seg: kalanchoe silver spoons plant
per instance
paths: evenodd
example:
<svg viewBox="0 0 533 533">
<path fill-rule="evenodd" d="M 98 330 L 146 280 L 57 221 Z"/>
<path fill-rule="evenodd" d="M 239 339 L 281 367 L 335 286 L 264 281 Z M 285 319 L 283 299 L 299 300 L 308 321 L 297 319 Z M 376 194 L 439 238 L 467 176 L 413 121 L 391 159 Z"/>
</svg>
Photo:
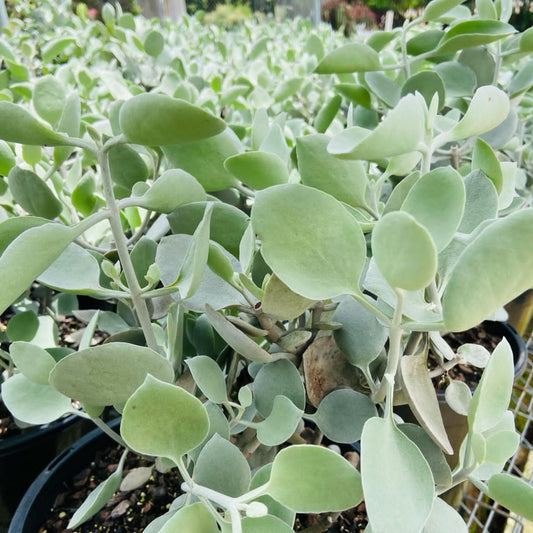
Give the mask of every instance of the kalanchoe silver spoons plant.
<svg viewBox="0 0 533 533">
<path fill-rule="evenodd" d="M 444 331 L 460 331 L 478 323 L 533 283 L 533 249 L 533 214 L 527 194 L 518 185 L 511 140 L 517 129 L 512 115 L 527 84 L 497 87 L 497 68 L 529 43 L 504 21 L 507 7 L 490 3 L 478 4 L 490 20 L 473 19 L 453 2 L 433 0 L 419 21 L 329 54 L 317 67 L 317 73 L 338 72 L 337 92 L 350 100 L 346 129 L 340 130 L 340 100 L 333 97 L 314 122 L 318 133 L 296 135 L 282 115 L 271 120 L 263 108 L 255 112 L 247 150 L 223 122 L 199 107 L 156 93 L 141 94 L 109 109 L 112 138 L 79 119 L 79 104 L 74 94 L 59 117 L 49 116 L 51 130 L 20 105 L 0 103 L 0 137 L 10 143 L 51 145 L 59 167 L 77 149 L 97 170 L 70 192 L 68 183 L 44 194 L 39 175 L 15 166 L 7 180 L 16 204 L 32 215 L 12 218 L 0 224 L 4 252 L 0 257 L 0 275 L 9 288 L 0 299 L 5 309 L 35 280 L 56 290 L 117 300 L 133 328 L 103 346 L 88 346 L 58 361 L 32 343 L 13 343 L 10 354 L 19 371 L 3 384 L 2 397 L 18 419 L 38 424 L 72 411 L 91 419 L 131 451 L 158 457 L 158 465 L 180 470 L 183 494 L 147 531 L 214 532 L 292 531 L 296 512 L 340 511 L 365 500 L 372 532 L 466 530 L 461 518 L 439 495 L 466 479 L 518 513 L 531 518 L 532 487 L 499 472 L 519 442 L 508 407 L 513 376 L 511 350 L 503 341 L 489 359 L 468 345 L 456 353 L 441 339 Z M 456 381 L 447 386 L 447 401 L 467 418 L 468 433 L 460 450 L 452 450 L 430 376 L 466 361 L 487 366 L 474 396 Z M 361 442 L 360 471 L 328 449 L 306 444 L 300 430 L 307 419 L 331 440 L 341 443 Z M 123 462 L 72 517 L 71 527 L 93 516 L 120 485 Z M 454 56 L 465 47 L 492 44 L 475 52 L 487 65 L 495 54 L 493 79 L 487 80 Z M 136 235 L 126 234 L 131 208 L 164 214 L 151 227 L 143 224 Z M 108 404 L 123 412 L 120 435 L 113 433 L 98 416 Z M 236 188 L 245 199 L 242 211 L 214 198 L 221 188 Z M 402 424 L 394 410 L 399 404 L 409 404 L 418 424 Z M 418 23 L 441 18 L 451 29 L 420 29 Z M 466 89 L 455 84 L 457 70 L 473 81 Z M 436 371 L 427 370 L 429 346 L 439 361 Z M 456 451 L 460 460 L 452 472 L 444 458 Z M 435 54 L 448 59 L 428 69 Z M 509 55 L 497 43 L 508 35 Z M 97 313 L 87 328 L 90 334 L 100 320 Z M 7 126 L 14 116 L 27 127 Z M 393 189 L 391 176 L 406 176 Z M 89 240 L 91 230 L 100 237 L 96 245 Z M 73 411 L 71 398 L 83 406 Z"/>
</svg>

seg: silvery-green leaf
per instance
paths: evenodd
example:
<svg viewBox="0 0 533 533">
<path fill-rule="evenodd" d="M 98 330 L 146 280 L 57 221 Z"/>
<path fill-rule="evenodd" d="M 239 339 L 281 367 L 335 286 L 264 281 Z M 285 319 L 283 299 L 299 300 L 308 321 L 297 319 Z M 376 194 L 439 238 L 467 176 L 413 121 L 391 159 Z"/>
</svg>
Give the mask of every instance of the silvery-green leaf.
<svg viewBox="0 0 533 533">
<path fill-rule="evenodd" d="M 270 516 L 258 517 L 245 517 L 242 522 L 243 533 L 273 533 L 274 531 L 277 533 L 290 533 L 294 530 L 277 517 L 268 515 Z"/>
<path fill-rule="evenodd" d="M 471 432 L 478 433 L 489 429 L 498 423 L 508 409 L 512 391 L 514 376 L 514 368 L 512 351 L 507 340 L 503 339 L 494 350 L 484 371 L 480 382 L 475 392 L 469 407 L 468 418 L 469 427 Z"/>
<path fill-rule="evenodd" d="M 227 402 L 226 384 L 224 375 L 218 364 L 210 357 L 200 355 L 193 358 L 190 358 L 185 361 L 189 368 L 195 382 L 204 395 L 211 401 L 215 403 L 220 404 Z"/>
<path fill-rule="evenodd" d="M 144 194 L 136 203 L 141 206 L 154 211 L 165 213 L 169 213 L 182 205 L 192 202 L 197 202 L 205 200 L 205 191 L 198 181 L 190 174 L 180 169 L 171 169 L 164 172 Z"/>
<path fill-rule="evenodd" d="M 38 78 L 33 87 L 32 100 L 33 105 L 38 115 L 53 126 L 57 124 L 61 117 L 65 99 L 66 99 L 66 92 L 63 86 L 54 76 L 47 75 Z"/>
<path fill-rule="evenodd" d="M 338 389 L 328 394 L 320 403 L 318 407 L 317 412 L 313 415 L 313 419 L 319 428 L 331 441 L 339 443 L 352 443 L 360 440 L 365 421 L 378 415 L 375 405 L 368 396 L 355 391 L 351 389 Z"/>
<path fill-rule="evenodd" d="M 348 128 L 332 139 L 328 146 L 328 151 L 332 154 L 346 158 L 371 160 L 405 154 L 417 150 L 425 134 L 425 110 L 418 96 L 412 95 L 406 95 L 386 116 L 376 129 L 371 131 L 358 127 Z"/>
<path fill-rule="evenodd" d="M 442 299 L 444 320 L 447 328 L 452 331 L 461 331 L 477 325 L 493 312 L 533 285 L 533 248 L 523 244 L 527 242 L 533 242 L 533 209 L 528 208 L 514 213 L 505 218 L 497 220 L 484 229 L 466 248 L 460 256 L 452 271 Z M 480 275 L 480 264 L 483 268 Z"/>
<path fill-rule="evenodd" d="M 369 72 L 364 77 L 365 82 L 375 95 L 386 104 L 390 108 L 394 108 L 398 103 L 401 96 L 401 87 L 391 78 L 382 72 Z"/>
<path fill-rule="evenodd" d="M 160 355 L 148 348 L 127 343 L 114 342 L 72 353 L 57 363 L 50 375 L 50 383 L 58 390 L 64 394 L 85 403 L 95 405 L 111 405 L 124 403 L 144 381 L 148 374 L 165 381 L 170 382 L 174 380 L 174 371 L 169 361 Z"/>
<path fill-rule="evenodd" d="M 441 109 L 444 105 L 446 95 L 444 83 L 442 79 L 437 72 L 431 71 L 422 71 L 413 75 L 407 79 L 401 89 L 401 96 L 405 96 L 406 94 L 419 92 L 425 99 L 427 105 L 429 106 L 434 95 L 437 94 L 439 103 L 437 108 Z"/>
<path fill-rule="evenodd" d="M 238 399 L 241 406 L 245 408 L 250 406 L 251 404 L 252 406 L 253 398 L 251 388 L 247 385 L 240 388 L 238 394 Z"/>
<path fill-rule="evenodd" d="M 420 172 L 417 171 L 405 177 L 395 186 L 386 202 L 383 214 L 386 214 L 392 211 L 400 210 L 402 205 L 410 190 L 420 178 Z M 391 158 L 390 163 L 396 158 Z M 400 159 L 406 156 L 398 156 Z"/>
<path fill-rule="evenodd" d="M 250 468 L 244 456 L 238 448 L 227 440 L 215 434 L 205 445 L 197 458 L 192 476 L 196 483 L 231 497 L 238 497 L 247 491 L 251 478 Z"/>
<path fill-rule="evenodd" d="M 264 289 L 264 294 L 261 301 L 261 310 L 266 313 L 280 318 L 286 320 L 291 320 L 299 316 L 315 303 L 315 300 L 311 300 L 301 296 L 293 291 L 288 287 L 273 273 L 270 277 Z"/>
<path fill-rule="evenodd" d="M 391 157 L 387 166 L 386 171 L 387 175 L 402 176 L 407 174 L 412 171 L 421 159 L 421 155 L 418 151 L 405 154 Z M 395 190 L 399 187 L 397 185 L 394 190 Z M 406 180 L 402 180 L 402 182 Z"/>
<path fill-rule="evenodd" d="M 289 149 L 282 129 L 280 125 L 274 122 L 270 127 L 265 137 L 262 141 L 259 147 L 259 151 L 270 153 L 276 155 L 286 164 L 288 163 L 290 150 Z"/>
<path fill-rule="evenodd" d="M 464 180 L 465 190 L 466 196 L 464 214 L 458 229 L 462 233 L 470 233 L 476 229 L 483 221 L 496 218 L 498 209 L 498 195 L 495 187 L 492 181 L 487 178 L 481 171 L 474 171 L 466 176 Z"/>
<path fill-rule="evenodd" d="M 305 391 L 301 376 L 294 364 L 285 359 L 280 359 L 261 367 L 255 378 L 253 387 L 254 401 L 255 406 L 260 414 L 265 418 L 269 416 L 273 408 L 275 400 L 277 396 L 284 396 L 290 400 L 298 408 L 303 410 L 305 406 Z"/>
<path fill-rule="evenodd" d="M 402 206 L 401 210 L 411 215 L 430 232 L 438 252 L 442 251 L 450 242 L 456 231 L 463 216 L 465 201 L 465 189 L 461 175 L 451 167 L 443 167 L 433 170 L 420 178 L 410 190 Z"/>
<path fill-rule="evenodd" d="M 81 108 L 79 96 L 77 92 L 71 92 L 62 103 L 62 112 L 57 126 L 57 130 L 65 133 L 72 137 L 79 137 L 80 133 L 81 115 Z M 58 166 L 68 159 L 74 148 L 66 147 L 54 147 L 54 164 Z"/>
<path fill-rule="evenodd" d="M 266 262 L 280 279 L 293 291 L 309 299 L 320 299 L 329 298 L 345 293 L 359 293 L 358 285 L 366 255 L 366 246 L 363 234 L 358 224 L 340 203 L 331 196 L 315 189 L 301 185 L 290 184 L 276 186 L 259 192 L 252 207 L 252 224 L 262 243 L 261 252 Z"/>
<path fill-rule="evenodd" d="M 501 163 L 502 177 L 503 178 L 502 189 L 499 196 L 498 209 L 502 210 L 507 208 L 511 205 L 513 200 L 516 196 L 516 180 L 518 168 L 516 162 L 507 161 Z"/>
<path fill-rule="evenodd" d="M 507 95 L 501 90 L 493 86 L 485 86 L 477 89 L 465 114 L 461 120 L 450 130 L 442 134 L 436 140 L 439 144 L 482 134 L 494 128 L 504 121 L 508 114 L 510 105 Z"/>
<path fill-rule="evenodd" d="M 1 389 L 2 399 L 5 405 L 15 418 L 28 424 L 37 425 L 47 424 L 61 417 L 65 414 L 73 411 L 70 398 L 60 393 L 49 385 L 43 385 L 31 381 L 22 374 L 15 374 L 5 381 L 2 385 Z"/>
<path fill-rule="evenodd" d="M 470 97 L 476 89 L 476 76 L 474 71 L 468 66 L 456 61 L 445 61 L 435 66 L 435 72 L 439 74 L 443 81 L 447 97 Z"/>
<path fill-rule="evenodd" d="M 55 359 L 45 350 L 35 345 L 28 342 L 12 342 L 10 349 L 10 355 L 15 365 L 19 371 L 23 373 L 25 377 L 34 382 L 41 385 L 49 385 L 49 375 L 55 364 Z"/>
<path fill-rule="evenodd" d="M 531 503 L 533 500 L 533 487 L 523 480 L 513 475 L 502 473 L 492 476 L 488 483 L 488 492 L 489 496 L 506 508 L 528 520 L 533 521 L 533 507 Z"/>
<path fill-rule="evenodd" d="M 129 447 L 141 454 L 158 455 L 177 461 L 184 454 L 192 450 L 203 441 L 209 430 L 209 419 L 205 409 L 199 400 L 180 387 L 160 381 L 149 374 L 142 385 L 131 395 L 124 408 L 121 424 L 121 435 Z"/>
<path fill-rule="evenodd" d="M 179 531 L 179 533 L 219 533 L 216 520 L 209 509 L 201 502 L 185 506 L 179 510 L 166 522 L 158 533 L 174 533 Z"/>
<path fill-rule="evenodd" d="M 472 393 L 469 387 L 464 382 L 456 380 L 451 380 L 445 391 L 445 396 L 446 402 L 452 410 L 462 415 L 467 416 L 472 397 Z"/>
<path fill-rule="evenodd" d="M 305 513 L 314 513 L 338 511 L 353 507 L 360 503 L 363 497 L 360 474 L 351 464 L 338 454 L 326 448 L 310 445 L 294 445 L 284 449 L 277 454 L 272 466 L 271 475 L 267 491 L 273 498 L 294 511 Z"/>
<path fill-rule="evenodd" d="M 42 272 L 52 264 L 57 257 L 65 250 L 69 243 L 75 239 L 79 232 L 74 228 L 51 223 L 27 229 L 11 242 L 4 251 L 0 258 L 0 277 L 4 283 L 0 301 L 0 311 L 4 311 L 15 299 L 19 297 Z"/>
<path fill-rule="evenodd" d="M 358 43 L 353 43 L 343 46 L 327 54 L 318 65 L 314 71 L 321 74 L 360 72 L 376 70 L 380 68 L 379 56 L 376 51 L 368 46 Z"/>
<path fill-rule="evenodd" d="M 476 141 L 472 154 L 472 170 L 480 169 L 493 183 L 499 195 L 502 189 L 503 183 L 502 169 L 499 161 L 496 155 L 488 143 L 478 138 Z"/>
<path fill-rule="evenodd" d="M 263 444 L 267 446 L 276 446 L 280 445 L 290 438 L 296 430 L 303 414 L 303 410 L 296 407 L 292 401 L 286 397 L 280 395 L 275 398 L 269 415 L 263 421 L 258 423 L 256 427 L 258 440 Z"/>
<path fill-rule="evenodd" d="M 435 275 L 437 266 L 437 252 L 434 241 L 426 228 L 416 221 L 414 217 L 404 211 L 394 211 L 381 218 L 375 226 L 372 235 L 372 247 L 374 258 L 379 269 L 391 287 L 409 290 L 415 290 L 424 288 L 432 281 Z"/>
<path fill-rule="evenodd" d="M 388 337 L 388 330 L 371 312 L 367 310 L 358 302 L 351 297 L 347 296 L 342 298 L 340 303 L 334 313 L 333 320 L 342 324 L 342 328 L 334 331 L 335 342 L 353 365 L 365 370 L 368 366 L 381 352 Z"/>
<path fill-rule="evenodd" d="M 40 323 L 37 314 L 33 310 L 29 310 L 17 313 L 9 319 L 6 330 L 5 331 L 10 341 L 14 342 L 19 341 L 29 342 L 34 338 L 39 328 Z M 16 365 L 19 369 L 20 369 L 20 365 Z"/>
<path fill-rule="evenodd" d="M 83 248 L 76 244 L 70 243 L 66 249 L 38 278 L 39 282 L 54 289 L 67 292 L 71 291 L 77 294 L 90 294 L 102 290 L 99 280 L 100 276 L 100 268 L 98 262 L 93 255 Z"/>
<path fill-rule="evenodd" d="M 517 72 L 514 75 L 509 84 L 509 92 L 511 97 L 515 97 L 519 94 L 526 91 L 533 86 L 533 61 L 530 61 Z"/>
<path fill-rule="evenodd" d="M 417 446 L 424 456 L 430 467 L 436 484 L 442 489 L 450 487 L 452 483 L 452 474 L 443 451 L 439 447 L 430 437 L 422 427 L 416 424 L 410 423 L 403 423 L 397 427 Z"/>
<path fill-rule="evenodd" d="M 368 180 L 364 166 L 361 161 L 344 161 L 329 154 L 327 148 L 330 138 L 325 135 L 316 135 L 308 135 L 298 138 L 296 144 L 296 149 L 298 161 L 298 168 L 304 185 L 319 189 L 330 194 L 338 200 L 352 206 L 366 207 L 365 193 L 368 185 Z"/>
<path fill-rule="evenodd" d="M 474 71 L 476 76 L 477 87 L 492 84 L 496 67 L 495 61 L 493 56 L 486 46 L 464 49 L 459 56 L 458 62 L 468 67 Z"/>
<path fill-rule="evenodd" d="M 224 167 L 243 183 L 256 190 L 263 189 L 277 184 L 286 183 L 289 177 L 289 173 L 287 168 L 283 161 L 277 155 L 267 152 L 253 151 L 239 154 L 232 156 L 225 160 Z"/>
<path fill-rule="evenodd" d="M 222 190 L 235 185 L 237 180 L 224 166 L 224 161 L 228 158 L 243 152 L 243 148 L 239 139 L 229 127 L 219 134 L 209 138 L 187 143 L 163 148 L 164 153 L 172 167 L 182 169 L 194 176 L 207 192 Z"/>
<path fill-rule="evenodd" d="M 453 454 L 453 448 L 448 438 L 438 403 L 437 398 L 433 384 L 427 370 L 427 362 L 425 356 L 408 356 L 401 357 L 401 374 L 405 392 L 407 395 L 411 409 L 419 422 L 438 446 L 446 453 Z"/>
<path fill-rule="evenodd" d="M 207 413 L 209 420 L 209 430 L 205 438 L 198 446 L 188 453 L 188 457 L 195 462 L 204 445 L 206 443 L 216 434 L 217 434 L 224 439 L 229 440 L 230 438 L 230 430 L 228 421 L 222 410 L 217 404 L 208 401 L 204 403 L 204 407 Z"/>
<path fill-rule="evenodd" d="M 371 526 L 374 531 L 385 532 L 410 533 L 421 530 L 430 514 L 434 498 L 434 481 L 429 465 L 418 447 L 395 426 L 392 418 L 383 419 L 376 417 L 366 421 L 361 440 L 361 474 L 366 508 Z"/>
<path fill-rule="evenodd" d="M 457 354 L 459 355 L 470 364 L 479 368 L 485 368 L 488 362 L 490 357 L 490 353 L 484 346 L 480 345 L 467 343 L 460 346 L 457 350 Z"/>
<path fill-rule="evenodd" d="M 429 21 L 436 20 L 448 11 L 462 3 L 462 0 L 431 0 L 426 6 L 424 10 L 423 17 L 423 21 Z"/>
<path fill-rule="evenodd" d="M 314 124 L 315 128 L 318 133 L 325 133 L 333 121 L 336 115 L 340 108 L 342 101 L 341 95 L 334 95 L 318 112 L 314 120 Z"/>
<path fill-rule="evenodd" d="M 422 533 L 448 533 L 452 531 L 455 533 L 468 533 L 468 529 L 463 519 L 454 508 L 449 505 L 440 498 L 436 498 L 433 504 L 432 510 L 424 527 Z"/>
</svg>

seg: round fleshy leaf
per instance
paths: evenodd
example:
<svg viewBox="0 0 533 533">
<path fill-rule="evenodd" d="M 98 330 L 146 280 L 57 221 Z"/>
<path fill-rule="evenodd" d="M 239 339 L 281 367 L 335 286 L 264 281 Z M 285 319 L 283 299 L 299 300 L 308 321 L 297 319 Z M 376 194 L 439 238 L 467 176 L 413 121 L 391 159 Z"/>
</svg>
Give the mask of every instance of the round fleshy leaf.
<svg viewBox="0 0 533 533">
<path fill-rule="evenodd" d="M 174 533 L 179 531 L 179 533 L 219 533 L 216 521 L 209 509 L 202 503 L 195 503 L 183 507 L 174 514 L 163 526 L 158 533 Z"/>
<path fill-rule="evenodd" d="M 461 515 L 452 507 L 441 499 L 436 497 L 432 509 L 424 528 L 424 533 L 448 533 L 452 531 L 455 533 L 468 533 L 468 529 Z"/>
<path fill-rule="evenodd" d="M 290 400 L 298 408 L 303 410 L 305 406 L 305 389 L 300 374 L 294 364 L 286 359 L 280 359 L 262 366 L 255 378 L 253 386 L 254 402 L 259 413 L 265 418 L 269 416 L 273 408 L 275 400 L 277 396 L 284 396 Z"/>
<path fill-rule="evenodd" d="M 252 211 L 252 224 L 262 243 L 261 252 L 266 262 L 278 277 L 293 291 L 309 299 L 326 299 L 345 293 L 359 293 L 359 280 L 366 257 L 366 246 L 363 234 L 358 224 L 340 203 L 328 194 L 302 185 L 291 184 L 272 187 L 258 193 Z"/>
<path fill-rule="evenodd" d="M 231 497 L 239 497 L 247 491 L 251 478 L 250 468 L 242 452 L 233 444 L 216 433 L 205 445 L 197 458 L 192 476 L 196 483 Z"/>
<path fill-rule="evenodd" d="M 472 170 L 480 169 L 493 183 L 499 195 L 502 191 L 503 183 L 503 177 L 502 168 L 497 156 L 488 143 L 487 144 L 484 140 L 477 138 L 472 154 Z"/>
<path fill-rule="evenodd" d="M 434 278 L 437 266 L 437 251 L 433 240 L 427 229 L 416 221 L 414 217 L 404 212 L 395 211 L 386 215 L 375 225 L 372 235 L 372 249 L 377 266 L 387 281 L 392 287 L 408 290 L 415 290 L 425 288 Z"/>
<path fill-rule="evenodd" d="M 14 342 L 10 348 L 10 354 L 13 361 L 18 370 L 24 374 L 26 378 L 38 384 L 45 385 L 49 385 L 49 375 L 56 363 L 55 359 L 45 350 L 28 342 Z"/>
<path fill-rule="evenodd" d="M 257 437 L 260 442 L 267 446 L 277 446 L 283 443 L 291 437 L 297 429 L 302 417 L 303 410 L 296 407 L 291 400 L 284 396 L 277 396 L 274 400 L 271 412 L 265 420 L 257 424 Z"/>
<path fill-rule="evenodd" d="M 149 374 L 143 383 L 128 400 L 124 408 L 121 424 L 121 434 L 127 445 L 137 452 L 143 454 L 167 457 L 175 461 L 179 460 L 185 453 L 192 450 L 204 440 L 209 430 L 209 419 L 205 409 L 200 401 L 180 387 L 160 381 Z"/>
<path fill-rule="evenodd" d="M 361 442 L 361 473 L 366 507 L 372 529 L 376 531 L 394 531 L 400 533 L 410 533 L 421 530 L 430 514 L 434 498 L 434 480 L 428 464 L 418 447 L 394 425 L 392 418 L 383 419 L 378 417 L 368 420 L 364 427 Z"/>
<path fill-rule="evenodd" d="M 15 202 L 31 215 L 51 219 L 57 218 L 62 210 L 62 204 L 53 193 L 46 183 L 38 176 L 34 172 L 17 167 L 13 167 L 9 173 L 8 180 L 9 188 Z"/>
<path fill-rule="evenodd" d="M 9 145 L 4 141 L 0 140 L 0 175 L 7 176 L 10 170 L 15 166 L 16 162 L 15 157 Z"/>
<path fill-rule="evenodd" d="M 0 139 L 10 142 L 32 145 L 43 146 L 59 146 L 68 144 L 68 139 L 64 136 L 51 130 L 50 128 L 35 118 L 21 106 L 5 101 L 0 101 Z"/>
<path fill-rule="evenodd" d="M 375 405 L 368 396 L 355 391 L 351 389 L 339 389 L 328 394 L 320 403 L 313 419 L 321 430 L 331 441 L 341 443 L 352 443 L 360 440 L 364 424 L 370 418 L 377 416 L 377 411 Z"/>
<path fill-rule="evenodd" d="M 394 156 L 416 151 L 425 134 L 425 124 L 426 120 L 423 99 L 419 96 L 408 94 L 402 98 L 398 104 L 392 109 L 375 129 L 370 131 L 356 126 L 345 130 L 333 138 L 327 147 L 329 152 L 340 157 L 351 159 L 371 160 Z"/>
<path fill-rule="evenodd" d="M 358 43 L 352 43 L 341 47 L 326 55 L 315 69 L 315 72 L 322 74 L 342 73 L 361 72 L 379 70 L 380 66 L 379 56 L 377 52 L 368 46 Z"/>
<path fill-rule="evenodd" d="M 198 387 L 207 398 L 214 403 L 221 404 L 228 401 L 227 397 L 225 377 L 218 364 L 210 357 L 200 355 L 185 361 L 191 372 L 192 376 Z"/>
<path fill-rule="evenodd" d="M 130 190 L 139 181 L 143 182 L 147 180 L 149 176 L 149 171 L 147 166 L 143 159 L 135 149 L 127 145 L 117 145 L 110 149 L 108 153 L 109 168 L 111 177 L 114 183 Z"/>
<path fill-rule="evenodd" d="M 165 44 L 164 39 L 160 32 L 153 30 L 146 35 L 144 42 L 144 48 L 147 54 L 155 58 L 162 52 Z"/>
<path fill-rule="evenodd" d="M 316 302 L 303 297 L 293 292 L 273 273 L 269 279 L 264 289 L 264 294 L 261 303 L 261 310 L 266 313 L 287 320 L 292 320 L 301 315 Z"/>
<path fill-rule="evenodd" d="M 319 189 L 331 195 L 340 201 L 356 207 L 366 207 L 365 194 L 368 184 L 368 180 L 364 166 L 361 161 L 344 161 L 328 153 L 327 148 L 330 138 L 325 135 L 308 135 L 297 139 L 296 150 L 298 161 L 298 168 L 303 184 L 312 187 Z"/>
<path fill-rule="evenodd" d="M 436 20 L 442 15 L 446 13 L 455 7 L 462 3 L 463 0 L 431 0 L 426 6 L 424 10 L 423 17 L 423 21 L 429 21 Z"/>
<path fill-rule="evenodd" d="M 450 407 L 451 409 L 459 414 L 466 416 L 472 399 L 472 393 L 469 387 L 463 382 L 456 380 L 452 380 L 445 389 L 445 396 L 446 402 Z"/>
<path fill-rule="evenodd" d="M 169 361 L 149 348 L 121 342 L 115 342 L 79 351 L 69 355 L 57 363 L 50 376 L 50 383 L 63 394 L 90 405 L 112 405 L 124 403 L 144 381 L 148 374 L 165 381 L 170 382 L 174 379 L 174 372 Z"/>
<path fill-rule="evenodd" d="M 6 333 L 10 341 L 14 342 L 17 341 L 31 341 L 34 337 L 39 327 L 39 319 L 34 311 L 29 310 L 18 313 L 9 319 L 7 326 Z"/>
<path fill-rule="evenodd" d="M 289 174 L 287 167 L 281 159 L 275 154 L 265 152 L 253 151 L 232 156 L 225 160 L 224 167 L 243 183 L 256 190 L 260 190 L 275 185 L 288 182 Z"/>
<path fill-rule="evenodd" d="M 401 90 L 401 95 L 404 96 L 410 93 L 414 94 L 418 91 L 423 97 L 429 107 L 434 94 L 438 95 L 439 104 L 438 106 L 440 110 L 444 105 L 446 95 L 444 83 L 442 79 L 435 71 L 422 71 L 415 74 L 406 80 Z"/>
<path fill-rule="evenodd" d="M 401 210 L 410 214 L 429 231 L 438 251 L 442 251 L 451 241 L 460 223 L 463 216 L 465 201 L 465 189 L 462 177 L 457 171 L 450 167 L 442 167 L 434 170 L 421 177 L 409 192 L 402 206 Z"/>
<path fill-rule="evenodd" d="M 180 144 L 210 137 L 219 133 L 225 129 L 225 122 L 201 108 L 192 105 L 182 100 L 172 98 L 162 94 L 148 93 L 135 96 L 122 105 L 119 116 L 120 126 L 123 133 L 131 143 L 151 146 Z"/>
<path fill-rule="evenodd" d="M 2 399 L 5 405 L 15 418 L 25 423 L 35 425 L 48 424 L 68 413 L 73 411 L 70 398 L 60 393 L 49 385 L 38 384 L 28 379 L 22 374 L 16 374 L 5 381 L 2 385 L 1 389 Z"/>
<path fill-rule="evenodd" d="M 67 95 L 64 87 L 55 77 L 49 75 L 38 78 L 33 87 L 32 98 L 33 105 L 38 115 L 53 126 L 57 124 L 61 117 L 65 100 Z"/>
<path fill-rule="evenodd" d="M 287 507 L 297 512 L 308 513 L 315 513 L 341 511 L 355 506 L 360 503 L 363 497 L 360 474 L 351 464 L 338 454 L 326 448 L 309 445 L 295 445 L 284 449 L 278 453 L 273 463 L 270 480 L 267 491 L 275 499 Z"/>
<path fill-rule="evenodd" d="M 293 529 L 284 522 L 275 516 L 272 516 L 259 517 L 245 517 L 242 522 L 243 533 L 273 533 L 274 531 L 277 533 L 292 533 Z"/>
<path fill-rule="evenodd" d="M 365 370 L 368 366 L 381 352 L 388 337 L 388 330 L 372 313 L 367 310 L 358 302 L 351 297 L 344 297 L 334 312 L 333 321 L 343 324 L 341 328 L 334 331 L 335 342 L 353 365 Z"/>
<path fill-rule="evenodd" d="M 468 344 L 464 344 L 457 349 L 457 355 L 459 355 L 466 361 L 470 364 L 479 368 L 485 368 L 488 362 L 490 357 L 490 353 L 484 346 L 476 344 Z"/>
<path fill-rule="evenodd" d="M 435 72 L 440 76 L 443 81 L 447 97 L 470 97 L 476 89 L 476 79 L 475 72 L 466 65 L 455 61 L 445 61 L 435 66 Z"/>
<path fill-rule="evenodd" d="M 222 190 L 236 185 L 239 181 L 225 168 L 224 163 L 227 159 L 244 151 L 242 143 L 231 129 L 227 128 L 217 135 L 204 139 L 188 142 L 178 145 L 165 147 L 163 150 L 171 166 L 182 169 L 193 175 L 208 192 Z"/>
<path fill-rule="evenodd" d="M 497 474 L 491 477 L 488 483 L 488 492 L 489 496 L 506 508 L 514 512 L 530 521 L 533 521 L 533 507 L 531 504 L 533 500 L 533 487 L 529 484 L 516 476 L 502 473 L 503 474 Z"/>
<path fill-rule="evenodd" d="M 494 222 L 482 231 L 466 248 L 460 256 L 452 271 L 442 299 L 444 320 L 447 328 L 451 331 L 460 331 L 468 329 L 480 323 L 495 311 L 526 290 L 533 286 L 533 247 L 523 244 L 533 242 L 533 209 L 527 208 Z"/>
</svg>

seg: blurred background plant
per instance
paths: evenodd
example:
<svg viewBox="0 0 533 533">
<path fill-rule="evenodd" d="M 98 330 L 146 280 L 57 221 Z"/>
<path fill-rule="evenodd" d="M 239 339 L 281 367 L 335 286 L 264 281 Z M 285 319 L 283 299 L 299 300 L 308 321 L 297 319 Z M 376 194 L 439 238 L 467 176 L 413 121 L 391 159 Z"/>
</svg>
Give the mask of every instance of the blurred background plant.
<svg viewBox="0 0 533 533">
<path fill-rule="evenodd" d="M 324 22 L 328 22 L 336 30 L 342 29 L 347 37 L 352 33 L 357 25 L 364 25 L 367 29 L 371 29 L 377 27 L 377 16 L 367 5 L 360 1 L 351 2 L 347 0 L 329 0 L 321 5 L 321 17 Z"/>
</svg>

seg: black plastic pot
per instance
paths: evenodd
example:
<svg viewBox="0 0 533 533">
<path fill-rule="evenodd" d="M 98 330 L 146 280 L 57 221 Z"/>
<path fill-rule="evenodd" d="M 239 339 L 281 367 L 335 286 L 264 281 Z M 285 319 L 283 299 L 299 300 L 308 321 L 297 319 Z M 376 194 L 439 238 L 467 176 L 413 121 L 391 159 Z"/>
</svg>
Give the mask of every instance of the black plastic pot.
<svg viewBox="0 0 533 533">
<path fill-rule="evenodd" d="M 21 433 L 0 441 L 0 531 L 4 530 L 14 513 L 20 500 L 31 483 L 48 462 L 56 456 L 60 451 L 79 438 L 83 430 L 83 422 L 76 416 L 70 415 L 52 423 L 42 426 L 24 429 Z"/>
<path fill-rule="evenodd" d="M 92 461 L 97 451 L 114 442 L 98 428 L 87 434 L 65 449 L 56 457 L 46 467 L 35 479 L 26 492 L 18 506 L 9 527 L 8 533 L 36 533 L 42 524 L 47 513 L 52 506 L 57 495 L 64 488 L 64 484 L 70 481 L 74 475 Z M 116 428 L 120 422 L 120 419 L 115 419 L 109 424 L 112 428 Z"/>
</svg>

